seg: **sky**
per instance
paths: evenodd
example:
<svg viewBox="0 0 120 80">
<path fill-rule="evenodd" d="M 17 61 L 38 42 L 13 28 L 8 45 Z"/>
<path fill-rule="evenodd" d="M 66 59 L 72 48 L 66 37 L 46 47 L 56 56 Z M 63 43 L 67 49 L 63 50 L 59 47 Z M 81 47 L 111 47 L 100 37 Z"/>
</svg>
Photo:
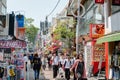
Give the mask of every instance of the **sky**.
<svg viewBox="0 0 120 80">
<path fill-rule="evenodd" d="M 41 26 L 40 25 L 40 21 L 45 21 L 45 19 L 46 15 L 50 14 L 50 13 L 56 5 L 58 1 L 59 0 L 7 0 L 7 12 L 10 13 L 13 11 L 16 13 L 14 14 L 18 14 L 20 13 L 26 15 L 24 16 L 28 18 L 32 18 L 34 19 L 34 23 L 33 24 L 37 27 Z M 63 10 L 66 5 L 68 4 L 69 0 L 60 0 L 60 2 L 57 7 L 52 14 L 48 17 L 48 21 L 52 22 L 50 21 L 52 21 L 52 17 L 54 17 Z"/>
</svg>

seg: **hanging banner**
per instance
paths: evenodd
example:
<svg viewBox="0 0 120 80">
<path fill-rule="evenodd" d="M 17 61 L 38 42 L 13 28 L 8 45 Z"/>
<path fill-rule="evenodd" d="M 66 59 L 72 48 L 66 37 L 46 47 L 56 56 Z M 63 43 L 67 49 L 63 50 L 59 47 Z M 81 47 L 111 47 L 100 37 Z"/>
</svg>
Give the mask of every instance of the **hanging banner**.
<svg viewBox="0 0 120 80">
<path fill-rule="evenodd" d="M 25 48 L 26 46 L 26 42 L 25 41 L 21 41 L 15 40 L 16 41 L 12 40 L 3 41 L 5 40 L 1 41 L 0 42 L 0 48 Z"/>
</svg>

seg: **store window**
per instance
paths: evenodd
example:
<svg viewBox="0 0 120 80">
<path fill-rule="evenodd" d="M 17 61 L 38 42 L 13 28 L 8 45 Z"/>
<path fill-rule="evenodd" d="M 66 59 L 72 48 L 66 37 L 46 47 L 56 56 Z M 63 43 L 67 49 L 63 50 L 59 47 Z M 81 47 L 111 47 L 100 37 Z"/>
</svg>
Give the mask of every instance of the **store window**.
<svg viewBox="0 0 120 80">
<path fill-rule="evenodd" d="M 2 10 L 1 11 L 4 16 L 6 13 L 6 7 L 2 5 L 2 9 L 1 7 Z"/>
<path fill-rule="evenodd" d="M 111 66 L 110 66 L 112 70 L 112 76 L 111 77 L 115 80 L 119 80 L 120 78 L 120 42 L 115 42 L 115 44 L 113 52 L 111 58 Z"/>
</svg>

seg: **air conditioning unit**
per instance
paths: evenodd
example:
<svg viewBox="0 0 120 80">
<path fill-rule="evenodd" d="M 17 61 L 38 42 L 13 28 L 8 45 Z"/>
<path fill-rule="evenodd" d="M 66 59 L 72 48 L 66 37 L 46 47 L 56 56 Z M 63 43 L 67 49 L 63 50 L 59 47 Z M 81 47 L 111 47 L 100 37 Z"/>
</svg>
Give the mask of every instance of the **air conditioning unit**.
<svg viewBox="0 0 120 80">
<path fill-rule="evenodd" d="M 118 31 L 120 31 L 120 12 L 119 12 L 117 13 L 116 13 L 112 15 L 108 18 L 108 26 L 106 28 L 106 34 L 112 33 Z"/>
</svg>

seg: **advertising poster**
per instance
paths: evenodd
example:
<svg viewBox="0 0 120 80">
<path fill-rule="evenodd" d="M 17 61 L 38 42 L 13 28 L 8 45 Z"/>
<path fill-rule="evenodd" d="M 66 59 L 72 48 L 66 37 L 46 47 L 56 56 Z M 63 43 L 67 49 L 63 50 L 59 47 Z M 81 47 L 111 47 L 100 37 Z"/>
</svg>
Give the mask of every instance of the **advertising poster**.
<svg viewBox="0 0 120 80">
<path fill-rule="evenodd" d="M 102 62 L 106 61 L 105 60 L 105 45 L 103 44 L 95 44 L 93 51 L 93 61 L 95 62 L 99 62 L 101 58 L 102 55 Z"/>
<path fill-rule="evenodd" d="M 0 61 L 3 61 L 3 52 L 0 52 Z"/>
<path fill-rule="evenodd" d="M 17 55 L 18 59 L 17 57 L 17 70 L 18 74 L 17 75 L 21 77 L 17 77 L 20 79 L 18 80 L 24 80 L 25 75 L 24 77 L 25 73 L 24 75 L 24 66 L 23 53 L 22 55 L 21 53 Z"/>
</svg>

